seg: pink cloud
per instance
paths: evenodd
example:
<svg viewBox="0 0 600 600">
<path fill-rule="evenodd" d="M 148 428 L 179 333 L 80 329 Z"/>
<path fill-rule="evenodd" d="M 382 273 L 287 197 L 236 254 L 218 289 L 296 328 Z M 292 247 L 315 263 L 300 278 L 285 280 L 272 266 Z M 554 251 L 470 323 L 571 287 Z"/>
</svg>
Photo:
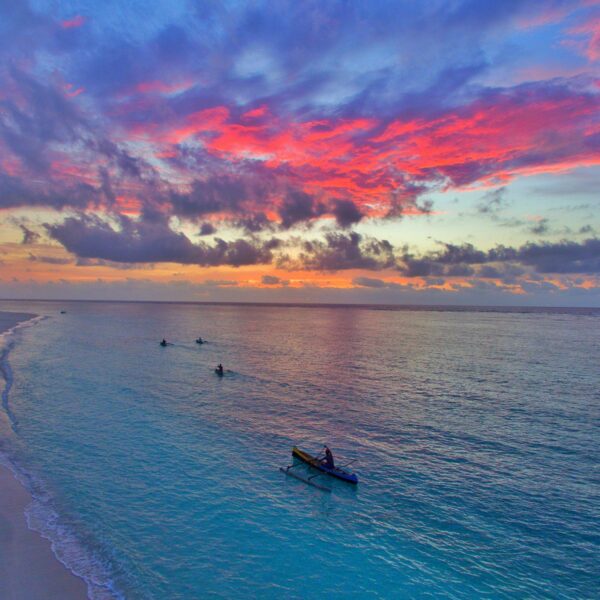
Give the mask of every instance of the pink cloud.
<svg viewBox="0 0 600 600">
<path fill-rule="evenodd" d="M 142 82 L 135 86 L 134 91 L 144 94 L 150 94 L 155 93 L 169 95 L 179 93 L 185 91 L 194 85 L 193 80 L 187 80 L 175 83 L 168 83 L 157 80 L 152 81 Z"/>
<path fill-rule="evenodd" d="M 584 38 L 580 42 L 567 40 L 575 44 L 576 47 L 580 47 L 585 56 L 592 62 L 600 59 L 600 13 L 595 12 L 584 22 L 570 29 L 569 33 L 576 36 Z"/>
<path fill-rule="evenodd" d="M 70 83 L 66 83 L 64 87 L 65 91 L 65 94 L 69 97 L 73 98 L 76 97 L 82 93 L 85 92 L 85 88 L 81 87 L 76 88 L 74 84 Z"/>
<path fill-rule="evenodd" d="M 268 108 L 265 104 L 255 109 L 245 112 L 242 116 L 243 119 L 255 119 L 260 118 L 264 116 L 268 113 Z"/>
<path fill-rule="evenodd" d="M 77 15 L 73 18 L 66 20 L 61 21 L 61 27 L 65 29 L 75 28 L 80 27 L 86 22 L 86 18 L 81 15 Z"/>
</svg>

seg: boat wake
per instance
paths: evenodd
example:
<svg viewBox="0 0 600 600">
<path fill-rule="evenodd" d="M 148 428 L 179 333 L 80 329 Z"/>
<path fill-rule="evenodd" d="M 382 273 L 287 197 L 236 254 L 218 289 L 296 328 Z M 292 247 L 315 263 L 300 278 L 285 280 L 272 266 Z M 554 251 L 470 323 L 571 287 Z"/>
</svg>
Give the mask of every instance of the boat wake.
<svg viewBox="0 0 600 600">
<path fill-rule="evenodd" d="M 28 527 L 50 541 L 52 550 L 57 558 L 66 568 L 86 582 L 90 600 L 124 600 L 124 596 L 115 589 L 107 562 L 99 559 L 64 522 L 55 506 L 54 497 L 43 480 L 25 468 L 9 439 L 0 439 L 0 463 L 9 469 L 31 495 L 32 499 L 25 512 Z M 10 404 L 10 392 L 14 382 L 9 356 L 23 330 L 36 325 L 49 317 L 39 316 L 18 324 L 0 335 L 0 370 L 4 383 L 1 395 L 2 406 L 10 428 L 5 430 L 6 435 L 14 434 L 18 440 L 18 420 Z"/>
</svg>

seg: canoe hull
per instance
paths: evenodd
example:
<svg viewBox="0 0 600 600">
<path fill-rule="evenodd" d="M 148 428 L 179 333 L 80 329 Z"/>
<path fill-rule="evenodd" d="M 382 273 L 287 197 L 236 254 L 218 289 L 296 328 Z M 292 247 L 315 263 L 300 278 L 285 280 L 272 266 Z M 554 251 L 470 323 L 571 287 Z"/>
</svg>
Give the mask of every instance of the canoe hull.
<svg viewBox="0 0 600 600">
<path fill-rule="evenodd" d="M 318 470 L 343 481 L 356 485 L 358 483 L 358 479 L 356 475 L 339 468 L 335 468 L 331 469 L 321 464 L 318 459 L 294 446 L 292 452 L 292 456 L 302 461 L 312 467 Z"/>
</svg>

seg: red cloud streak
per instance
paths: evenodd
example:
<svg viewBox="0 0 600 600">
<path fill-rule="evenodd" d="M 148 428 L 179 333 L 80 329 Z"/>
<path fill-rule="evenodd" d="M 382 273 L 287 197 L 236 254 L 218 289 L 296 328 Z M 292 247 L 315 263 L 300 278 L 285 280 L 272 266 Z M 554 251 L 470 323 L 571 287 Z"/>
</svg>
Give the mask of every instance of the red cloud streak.
<svg viewBox="0 0 600 600">
<path fill-rule="evenodd" d="M 391 194 L 407 194 L 425 185 L 456 187 L 497 184 L 518 175 L 549 173 L 577 167 L 600 164 L 597 98 L 589 94 L 553 90 L 544 95 L 536 90 L 521 90 L 519 94 L 499 93 L 430 119 L 397 119 L 385 122 L 373 118 L 328 119 L 289 122 L 270 114 L 265 107 L 247 112 L 236 120 L 227 106 L 218 106 L 193 113 L 173 125 L 137 125 L 135 132 L 160 146 L 160 156 L 171 157 L 181 143 L 194 139 L 212 154 L 232 163 L 249 158 L 261 161 L 268 168 L 284 168 L 310 191 L 320 190 L 335 197 L 348 196 L 360 203 L 387 205 Z"/>
</svg>

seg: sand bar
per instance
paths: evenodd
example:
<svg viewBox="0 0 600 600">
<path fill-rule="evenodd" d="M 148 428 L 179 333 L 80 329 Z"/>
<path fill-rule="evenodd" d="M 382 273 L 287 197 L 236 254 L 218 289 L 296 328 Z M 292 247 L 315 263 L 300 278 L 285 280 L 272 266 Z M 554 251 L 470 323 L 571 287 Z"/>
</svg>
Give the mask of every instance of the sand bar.
<svg viewBox="0 0 600 600">
<path fill-rule="evenodd" d="M 50 542 L 28 528 L 25 516 L 25 509 L 32 500 L 30 494 L 15 478 L 9 469 L 0 464 L 0 599 L 5 600 L 83 600 L 87 598 L 87 588 L 85 582 L 71 573 L 52 553 Z M 0 334 L 20 322 L 36 316 L 29 314 L 0 312 Z"/>
</svg>

